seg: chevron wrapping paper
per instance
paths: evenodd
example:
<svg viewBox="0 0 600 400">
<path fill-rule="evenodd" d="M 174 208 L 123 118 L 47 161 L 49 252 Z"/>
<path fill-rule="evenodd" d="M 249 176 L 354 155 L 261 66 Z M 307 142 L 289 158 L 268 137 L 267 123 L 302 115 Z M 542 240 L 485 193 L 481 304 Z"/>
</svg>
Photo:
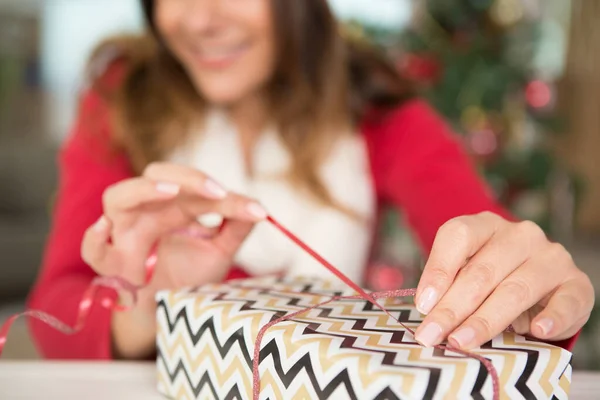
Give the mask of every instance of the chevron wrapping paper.
<svg viewBox="0 0 600 400">
<path fill-rule="evenodd" d="M 260 399 L 467 399 L 492 399 L 492 382 L 481 362 L 448 350 L 425 348 L 416 342 L 411 333 L 369 302 L 361 299 L 342 299 L 314 309 L 271 327 L 262 340 L 260 351 Z M 158 390 L 167 397 L 178 400 L 197 399 L 252 399 L 252 360 L 255 341 L 260 328 L 272 320 L 322 302 L 334 296 L 348 296 L 356 294 L 342 283 L 300 277 L 292 278 L 269 278 L 238 280 L 179 291 L 163 291 L 157 294 L 158 352 L 157 360 Z M 510 333 L 504 333 L 472 352 L 490 359 L 500 378 L 500 398 L 505 399 L 567 399 L 571 380 L 571 353 L 561 348 Z M 416 329 L 423 317 L 406 299 L 390 298 L 381 300 L 384 307 L 411 329 Z"/>
</svg>

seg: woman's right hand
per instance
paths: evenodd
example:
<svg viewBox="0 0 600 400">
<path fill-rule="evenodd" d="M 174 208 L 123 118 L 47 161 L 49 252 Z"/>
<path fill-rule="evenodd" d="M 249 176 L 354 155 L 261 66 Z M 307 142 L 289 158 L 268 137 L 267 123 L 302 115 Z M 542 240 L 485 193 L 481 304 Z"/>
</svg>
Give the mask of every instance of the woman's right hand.
<svg viewBox="0 0 600 400">
<path fill-rule="evenodd" d="M 146 356 L 153 348 L 155 340 L 155 305 L 154 296 L 157 290 L 189 287 L 222 280 L 231 266 L 233 257 L 257 221 L 263 220 L 267 215 L 264 209 L 254 200 L 228 192 L 206 175 L 196 170 L 178 165 L 163 163 L 155 163 L 148 166 L 142 176 L 117 183 L 106 190 L 103 199 L 104 215 L 86 231 L 82 244 L 82 258 L 101 276 L 118 276 L 136 285 L 143 285 L 145 278 L 145 264 L 152 251 L 156 250 L 157 262 L 151 282 L 138 292 L 138 302 L 131 311 L 114 313 L 112 327 L 115 351 L 123 357 L 136 358 Z M 202 226 L 197 219 L 204 215 L 222 216 L 228 222 L 223 228 Z"/>
</svg>

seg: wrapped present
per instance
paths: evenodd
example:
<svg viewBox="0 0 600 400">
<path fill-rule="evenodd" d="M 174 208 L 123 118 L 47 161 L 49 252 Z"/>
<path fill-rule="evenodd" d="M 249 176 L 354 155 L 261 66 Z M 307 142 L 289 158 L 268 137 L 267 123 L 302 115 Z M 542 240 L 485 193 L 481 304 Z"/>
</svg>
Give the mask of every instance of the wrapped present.
<svg viewBox="0 0 600 400">
<path fill-rule="evenodd" d="M 342 298 L 303 312 L 269 327 L 256 348 L 258 334 L 267 324 L 321 303 L 335 296 L 349 296 L 355 293 L 341 284 L 307 278 L 264 278 L 234 281 L 181 291 L 164 291 L 157 294 L 158 352 L 157 363 L 159 392 L 172 399 L 252 399 L 254 394 L 263 399 L 492 399 L 494 391 L 488 363 L 445 348 L 425 348 L 416 342 L 411 332 L 417 328 L 423 317 L 407 299 L 395 298 L 380 299 L 380 303 L 399 320 L 394 320 L 368 301 L 358 298 Z M 561 348 L 506 332 L 470 353 L 492 362 L 500 399 L 568 399 L 571 375 L 571 353 Z"/>
</svg>

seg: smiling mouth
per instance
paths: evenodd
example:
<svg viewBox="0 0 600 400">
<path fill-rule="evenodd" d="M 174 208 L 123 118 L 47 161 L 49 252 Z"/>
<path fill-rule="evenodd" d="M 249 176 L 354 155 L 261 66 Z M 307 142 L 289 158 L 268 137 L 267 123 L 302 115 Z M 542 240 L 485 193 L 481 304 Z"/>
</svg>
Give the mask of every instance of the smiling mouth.
<svg viewBox="0 0 600 400">
<path fill-rule="evenodd" d="M 205 67 L 210 68 L 223 68 L 229 66 L 243 55 L 248 50 L 249 45 L 245 43 L 237 46 L 219 47 L 208 48 L 198 47 L 193 48 L 191 52 L 196 62 Z"/>
</svg>

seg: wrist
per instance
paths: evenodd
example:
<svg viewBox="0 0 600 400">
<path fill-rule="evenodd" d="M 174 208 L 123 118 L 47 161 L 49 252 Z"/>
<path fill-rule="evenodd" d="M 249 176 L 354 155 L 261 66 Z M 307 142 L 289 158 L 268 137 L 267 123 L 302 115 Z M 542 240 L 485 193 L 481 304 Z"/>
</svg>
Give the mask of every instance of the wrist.
<svg viewBox="0 0 600 400">
<path fill-rule="evenodd" d="M 149 301 L 149 298 L 153 299 L 153 295 L 149 293 L 142 293 L 144 290 L 139 293 L 138 303 L 128 310 L 124 311 L 114 312 L 111 321 L 111 330 L 113 357 L 116 359 L 124 359 L 131 360 L 146 359 L 154 354 L 156 349 L 156 328 L 155 307 L 153 301 Z"/>
</svg>

